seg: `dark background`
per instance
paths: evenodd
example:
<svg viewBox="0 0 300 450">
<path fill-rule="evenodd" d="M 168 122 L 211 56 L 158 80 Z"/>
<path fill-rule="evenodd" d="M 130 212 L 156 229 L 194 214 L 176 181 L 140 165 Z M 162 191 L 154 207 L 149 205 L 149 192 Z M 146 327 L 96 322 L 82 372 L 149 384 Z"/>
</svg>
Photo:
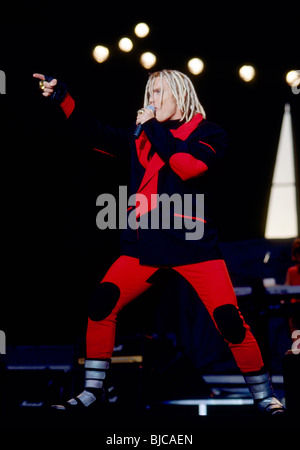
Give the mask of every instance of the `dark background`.
<svg viewBox="0 0 300 450">
<path fill-rule="evenodd" d="M 113 124 L 127 126 L 134 120 L 136 111 L 142 104 L 147 72 L 138 62 L 141 51 L 152 50 L 159 59 L 153 69 L 172 68 L 188 73 L 186 65 L 189 58 L 199 56 L 205 63 L 204 72 L 199 76 L 190 75 L 209 119 L 218 123 L 227 130 L 230 140 L 230 150 L 215 188 L 220 237 L 223 242 L 263 239 L 269 193 L 284 107 L 287 102 L 291 105 L 297 157 L 299 162 L 300 95 L 294 95 L 285 81 L 286 71 L 299 68 L 299 24 L 295 24 L 299 11 L 293 3 L 279 2 L 240 3 L 236 6 L 214 2 L 161 3 L 105 2 L 87 0 L 83 2 L 17 2 L 1 7 L 1 26 L 0 69 L 6 73 L 6 95 L 0 95 L 1 116 L 2 228 L 2 310 L 0 328 L 6 332 L 8 344 L 68 343 L 84 333 L 86 318 L 86 300 L 106 270 L 119 254 L 118 231 L 99 231 L 96 227 L 96 197 L 103 192 L 117 192 L 118 186 L 127 182 L 128 176 L 123 173 L 124 161 L 117 162 L 87 149 L 66 134 L 64 117 L 50 102 L 41 97 L 32 74 L 38 72 L 58 77 L 67 83 L 74 98 L 101 119 Z M 257 74 L 252 83 L 243 83 L 238 76 L 238 68 L 247 62 L 256 66 Z M 111 51 L 111 57 L 103 64 L 97 64 L 92 57 L 92 48 L 98 44 L 107 45 Z M 140 21 L 148 22 L 151 34 L 143 40 L 134 37 L 134 25 Z M 135 46 L 131 53 L 125 54 L 118 50 L 117 43 L 122 36 L 132 37 Z M 136 305 L 128 326 L 137 319 L 142 311 Z M 143 306 L 143 316 L 147 316 L 152 307 L 150 301 Z"/>
</svg>

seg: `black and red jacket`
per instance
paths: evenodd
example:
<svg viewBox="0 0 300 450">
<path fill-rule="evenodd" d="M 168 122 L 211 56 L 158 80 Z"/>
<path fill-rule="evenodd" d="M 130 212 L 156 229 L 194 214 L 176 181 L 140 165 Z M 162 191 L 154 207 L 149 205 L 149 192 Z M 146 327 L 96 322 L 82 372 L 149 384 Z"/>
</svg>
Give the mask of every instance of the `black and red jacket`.
<svg viewBox="0 0 300 450">
<path fill-rule="evenodd" d="M 170 229 L 139 228 L 136 230 L 129 228 L 122 231 L 121 240 L 121 248 L 122 254 L 139 258 L 142 265 L 169 266 L 188 264 L 209 260 L 222 258 L 217 242 L 218 238 L 210 203 L 210 187 L 211 179 L 214 175 L 214 169 L 223 158 L 227 147 L 227 137 L 225 132 L 217 125 L 204 119 L 201 114 L 196 114 L 189 122 L 171 121 L 160 123 L 154 118 L 142 124 L 142 132 L 138 140 L 133 138 L 133 129 L 126 130 L 109 126 L 94 119 L 87 118 L 75 104 L 74 100 L 67 94 L 61 105 L 72 128 L 83 132 L 88 146 L 94 149 L 117 156 L 126 152 L 131 159 L 131 173 L 129 194 L 140 193 L 145 195 L 149 199 L 148 210 L 142 212 L 149 215 L 156 206 L 154 202 L 150 202 L 151 194 L 166 194 L 170 197 L 174 194 L 188 194 L 192 201 L 196 202 L 196 194 L 204 194 L 204 217 L 195 217 L 193 212 L 190 220 L 198 220 L 204 223 L 204 236 L 198 240 L 186 240 L 186 228 L 176 229 L 172 226 L 173 217 L 170 221 Z M 191 207 L 192 211 L 197 211 L 194 203 Z M 174 213 L 170 208 L 170 215 Z"/>
</svg>

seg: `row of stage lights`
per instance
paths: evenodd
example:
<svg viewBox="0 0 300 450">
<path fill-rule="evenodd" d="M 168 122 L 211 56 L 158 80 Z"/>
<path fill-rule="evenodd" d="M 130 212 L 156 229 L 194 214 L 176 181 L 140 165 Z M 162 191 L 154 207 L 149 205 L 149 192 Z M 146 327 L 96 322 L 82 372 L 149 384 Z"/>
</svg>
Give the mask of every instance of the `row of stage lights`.
<svg viewBox="0 0 300 450">
<path fill-rule="evenodd" d="M 188 60 L 187 67 L 190 73 L 194 75 L 200 75 L 204 69 L 204 63 L 199 57 L 195 57 Z M 104 63 L 109 57 L 109 50 L 106 46 L 100 45 L 96 45 L 93 50 L 93 57 L 97 63 Z M 239 75 L 242 80 L 246 82 L 250 82 L 254 80 L 256 73 L 255 67 L 251 65 L 243 65 L 239 70 Z M 155 66 L 157 59 L 154 53 L 148 51 L 141 54 L 139 61 L 142 66 L 148 70 Z M 300 86 L 300 70 L 290 70 L 285 77 L 287 84 L 291 86 Z M 133 41 L 128 37 L 123 37 L 118 41 L 118 46 L 120 50 L 127 53 L 132 51 L 133 47 Z M 134 33 L 139 38 L 144 38 L 149 34 L 150 30 L 149 26 L 145 23 L 139 23 L 135 26 Z"/>
</svg>

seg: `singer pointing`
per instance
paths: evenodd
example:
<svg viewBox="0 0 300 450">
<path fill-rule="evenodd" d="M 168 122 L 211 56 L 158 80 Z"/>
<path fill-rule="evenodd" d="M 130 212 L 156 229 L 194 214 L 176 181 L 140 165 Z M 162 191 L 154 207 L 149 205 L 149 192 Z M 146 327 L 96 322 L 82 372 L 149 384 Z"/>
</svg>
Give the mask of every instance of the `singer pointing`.
<svg viewBox="0 0 300 450">
<path fill-rule="evenodd" d="M 240 370 L 244 377 L 258 409 L 269 415 L 282 413 L 286 409 L 276 398 L 257 343 L 250 329 L 241 315 L 225 263 L 218 247 L 218 237 L 212 214 L 213 207 L 210 203 L 209 186 L 215 175 L 215 169 L 221 163 L 227 148 L 227 139 L 224 130 L 208 120 L 190 79 L 181 72 L 174 70 L 163 70 L 150 75 L 145 88 L 144 106 L 137 114 L 135 127 L 141 124 L 139 136 L 135 138 L 133 129 L 125 130 L 105 125 L 94 119 L 88 120 L 69 93 L 66 86 L 58 80 L 39 74 L 33 76 L 39 80 L 42 94 L 58 102 L 75 132 L 81 132 L 90 148 L 99 148 L 114 155 L 127 154 L 131 161 L 130 193 L 142 193 L 148 198 L 154 194 L 174 194 L 194 196 L 199 193 L 205 195 L 205 217 L 190 217 L 204 222 L 204 236 L 198 240 L 186 240 L 185 230 L 174 227 L 174 211 L 170 221 L 170 229 L 124 229 L 121 238 L 121 255 L 111 266 L 90 299 L 86 340 L 85 383 L 84 389 L 79 395 L 62 405 L 54 406 L 61 410 L 92 408 L 103 404 L 105 397 L 105 381 L 114 347 L 116 323 L 118 314 L 123 307 L 151 287 L 156 278 L 155 274 L 171 268 L 190 283 L 207 309 L 215 325 L 229 346 Z M 150 215 L 156 206 L 149 202 L 150 208 L 140 214 Z"/>
</svg>

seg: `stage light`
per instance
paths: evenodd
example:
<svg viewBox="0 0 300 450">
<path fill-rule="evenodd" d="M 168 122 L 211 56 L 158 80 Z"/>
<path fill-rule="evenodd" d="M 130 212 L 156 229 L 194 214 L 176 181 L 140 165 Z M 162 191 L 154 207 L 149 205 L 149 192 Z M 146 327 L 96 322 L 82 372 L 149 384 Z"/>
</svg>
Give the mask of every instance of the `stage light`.
<svg viewBox="0 0 300 450">
<path fill-rule="evenodd" d="M 148 25 L 145 23 L 141 22 L 136 25 L 134 30 L 136 35 L 137 36 L 141 38 L 142 38 L 146 37 L 149 33 L 150 29 Z"/>
<path fill-rule="evenodd" d="M 252 81 L 255 76 L 255 69 L 253 66 L 249 65 L 243 65 L 239 70 L 239 75 L 242 80 L 246 82 L 248 82 Z"/>
<path fill-rule="evenodd" d="M 98 46 L 95 46 L 92 53 L 94 58 L 98 63 L 102 63 L 107 60 L 107 59 L 109 56 L 109 51 L 107 47 L 100 45 L 96 45 Z"/>
<path fill-rule="evenodd" d="M 145 68 L 148 69 L 152 68 L 155 65 L 156 61 L 156 57 L 153 53 L 149 52 L 146 52 L 141 55 L 140 60 L 141 65 Z"/>
<path fill-rule="evenodd" d="M 129 52 L 131 51 L 133 47 L 133 43 L 132 43 L 131 39 L 127 38 L 128 37 L 124 37 L 120 39 L 118 45 L 121 51 L 122 50 L 124 52 Z"/>
<path fill-rule="evenodd" d="M 286 81 L 288 85 L 292 87 L 296 87 L 300 85 L 300 70 L 290 70 L 286 75 Z"/>
<path fill-rule="evenodd" d="M 196 57 L 189 60 L 187 65 L 189 70 L 192 74 L 196 75 L 200 74 L 203 70 L 204 69 L 204 65 L 203 61 L 199 58 Z"/>
</svg>

